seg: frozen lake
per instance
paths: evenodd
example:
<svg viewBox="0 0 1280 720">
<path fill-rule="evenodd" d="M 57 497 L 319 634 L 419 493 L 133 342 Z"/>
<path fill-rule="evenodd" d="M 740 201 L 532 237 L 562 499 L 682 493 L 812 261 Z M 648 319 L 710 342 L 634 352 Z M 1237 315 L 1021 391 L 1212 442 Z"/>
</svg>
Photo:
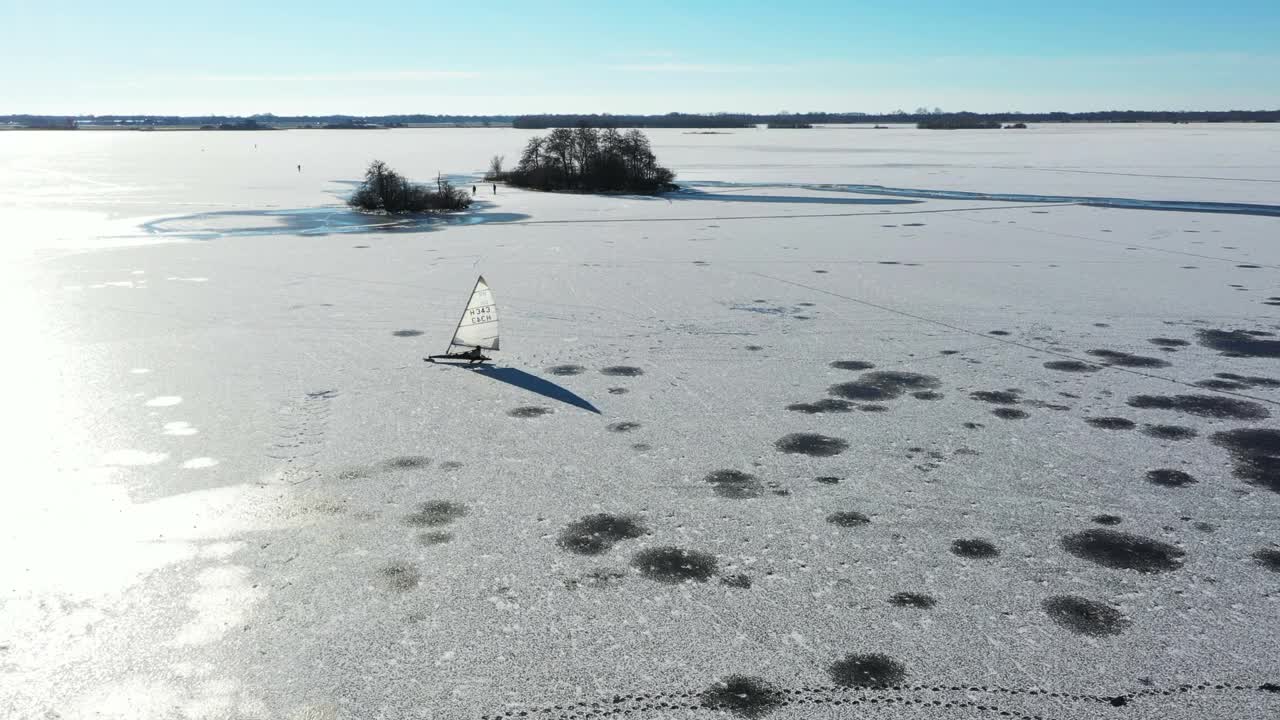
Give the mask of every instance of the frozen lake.
<svg viewBox="0 0 1280 720">
<path fill-rule="evenodd" d="M 1025 131 L 929 131 L 832 127 L 809 130 L 649 131 L 656 154 L 688 187 L 663 198 L 548 195 L 480 184 L 474 210 L 439 221 L 391 221 L 348 213 L 340 203 L 374 157 L 423 183 L 441 174 L 469 186 L 496 153 L 513 165 L 530 132 L 509 129 L 243 132 L 0 132 L 0 215 L 9 335 L 1 422 L 10 460 L 0 510 L 0 716 L 20 718 L 827 718 L 1268 718 L 1280 715 L 1280 311 L 1280 127 L 1265 125 L 1041 125 Z M 479 372 L 421 362 L 442 350 L 477 274 L 494 287 L 504 327 L 497 367 Z"/>
</svg>

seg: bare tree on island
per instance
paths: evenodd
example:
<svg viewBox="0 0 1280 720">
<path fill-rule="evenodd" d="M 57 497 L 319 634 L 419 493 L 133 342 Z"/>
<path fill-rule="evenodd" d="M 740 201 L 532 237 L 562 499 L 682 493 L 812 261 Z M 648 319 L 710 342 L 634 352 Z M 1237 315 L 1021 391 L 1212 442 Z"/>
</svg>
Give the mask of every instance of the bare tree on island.
<svg viewBox="0 0 1280 720">
<path fill-rule="evenodd" d="M 674 172 L 658 164 L 644 133 L 635 129 L 622 133 L 613 128 L 601 129 L 583 126 L 572 129 L 558 127 L 544 137 L 532 137 L 526 144 L 517 167 L 498 176 L 511 185 L 546 191 L 660 193 L 674 189 Z"/>
<path fill-rule="evenodd" d="M 359 210 L 395 213 L 445 211 L 466 209 L 471 203 L 471 196 L 465 191 L 454 187 L 447 181 L 438 176 L 437 188 L 434 192 L 424 185 L 412 183 L 379 160 L 373 160 L 366 170 L 364 180 L 348 200 L 348 205 Z"/>
</svg>

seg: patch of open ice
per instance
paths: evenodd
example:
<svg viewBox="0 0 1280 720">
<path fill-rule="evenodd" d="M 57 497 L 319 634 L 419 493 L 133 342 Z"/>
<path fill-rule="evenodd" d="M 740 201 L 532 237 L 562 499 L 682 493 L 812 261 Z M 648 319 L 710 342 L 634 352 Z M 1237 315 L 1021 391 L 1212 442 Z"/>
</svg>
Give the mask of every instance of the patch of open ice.
<svg viewBox="0 0 1280 720">
<path fill-rule="evenodd" d="M 139 367 L 137 368 L 133 368 L 128 371 L 132 374 L 146 374 L 152 371 L 148 368 L 143 368 Z"/>
<path fill-rule="evenodd" d="M 172 276 L 165 279 L 172 281 L 203 283 L 208 281 L 208 277 L 182 277 Z"/>
<path fill-rule="evenodd" d="M 198 429 L 194 427 L 189 423 L 185 421 L 166 422 L 164 426 L 163 434 L 177 436 L 186 436 L 193 435 L 198 433 Z"/>
<path fill-rule="evenodd" d="M 185 469 L 202 469 L 212 467 L 219 464 L 218 460 L 208 457 L 198 457 L 186 461 L 181 465 Z"/>
<path fill-rule="evenodd" d="M 145 405 L 149 407 L 167 407 L 176 405 L 182 402 L 182 398 L 179 396 L 159 396 L 147 401 Z"/>
</svg>

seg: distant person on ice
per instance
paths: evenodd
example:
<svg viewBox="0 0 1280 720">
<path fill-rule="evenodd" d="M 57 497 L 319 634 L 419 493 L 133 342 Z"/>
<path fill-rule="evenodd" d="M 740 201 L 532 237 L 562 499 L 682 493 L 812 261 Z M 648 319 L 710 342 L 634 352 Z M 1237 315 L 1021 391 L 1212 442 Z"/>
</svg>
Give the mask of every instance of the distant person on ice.
<svg viewBox="0 0 1280 720">
<path fill-rule="evenodd" d="M 301 170 L 301 166 L 299 163 L 297 166 L 297 170 L 300 174 Z"/>
<path fill-rule="evenodd" d="M 496 184 L 497 183 L 493 184 L 493 189 L 492 191 L 495 196 L 496 194 Z"/>
<path fill-rule="evenodd" d="M 477 189 L 475 185 L 473 185 L 472 190 L 472 195 L 475 196 L 477 191 Z"/>
</svg>

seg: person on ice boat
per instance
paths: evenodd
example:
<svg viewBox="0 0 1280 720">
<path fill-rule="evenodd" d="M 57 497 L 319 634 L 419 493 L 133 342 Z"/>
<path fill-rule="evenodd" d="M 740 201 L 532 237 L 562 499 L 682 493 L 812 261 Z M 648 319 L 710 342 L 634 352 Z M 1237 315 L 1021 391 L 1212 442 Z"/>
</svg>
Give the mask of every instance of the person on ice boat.
<svg viewBox="0 0 1280 720">
<path fill-rule="evenodd" d="M 429 356 L 426 360 L 432 362 L 437 359 L 450 360 L 466 360 L 469 366 L 491 360 L 482 353 L 482 350 L 499 350 L 498 323 L 498 312 L 492 292 L 482 276 L 479 277 L 445 354 Z M 463 352 L 454 352 L 455 347 L 471 348 Z"/>
</svg>

